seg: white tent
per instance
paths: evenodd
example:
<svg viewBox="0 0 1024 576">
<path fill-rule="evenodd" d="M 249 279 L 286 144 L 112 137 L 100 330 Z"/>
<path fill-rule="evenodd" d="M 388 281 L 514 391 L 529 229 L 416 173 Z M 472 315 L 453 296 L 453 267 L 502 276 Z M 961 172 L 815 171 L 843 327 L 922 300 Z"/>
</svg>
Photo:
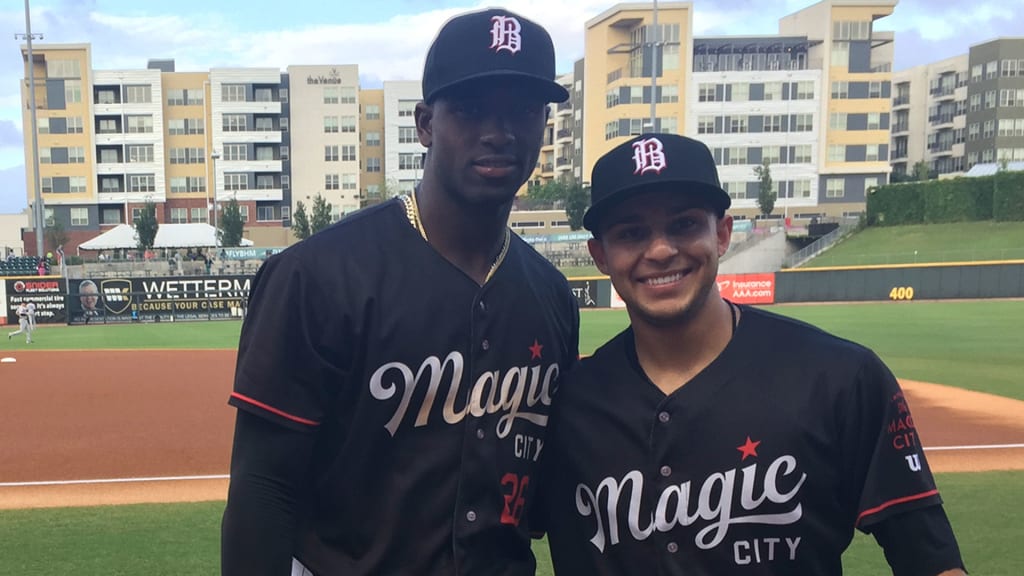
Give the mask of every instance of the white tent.
<svg viewBox="0 0 1024 576">
<path fill-rule="evenodd" d="M 158 229 L 153 248 L 203 248 L 216 246 L 216 228 L 205 223 L 190 223 L 188 224 L 161 224 Z M 137 234 L 133 226 L 125 224 L 120 224 L 112 229 L 78 246 L 80 250 L 95 250 L 134 249 L 138 246 Z M 253 246 L 253 241 L 242 238 L 241 246 Z"/>
</svg>

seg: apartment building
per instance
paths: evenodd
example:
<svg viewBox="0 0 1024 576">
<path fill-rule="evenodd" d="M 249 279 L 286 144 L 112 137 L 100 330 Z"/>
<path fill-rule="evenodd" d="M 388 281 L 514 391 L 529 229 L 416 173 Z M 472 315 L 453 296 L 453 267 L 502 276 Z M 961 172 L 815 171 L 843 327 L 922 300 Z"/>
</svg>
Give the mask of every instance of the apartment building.
<svg viewBox="0 0 1024 576">
<path fill-rule="evenodd" d="M 384 108 L 384 89 L 359 90 L 360 108 L 360 165 L 361 205 L 378 202 L 384 199 L 385 190 L 383 133 L 385 124 L 383 112 Z"/>
<path fill-rule="evenodd" d="M 977 163 L 1008 162 L 1024 161 L 1024 37 L 1011 38 L 1001 38 L 970 47 L 968 57 L 970 72 L 968 84 L 967 136 L 965 145 L 967 170 Z"/>
<path fill-rule="evenodd" d="M 565 102 L 549 104 L 543 144 L 538 157 L 536 168 L 521 193 L 531 186 L 538 186 L 554 180 L 580 178 L 574 170 L 575 150 L 575 139 L 576 131 L 572 97 Z M 572 94 L 574 89 L 574 77 L 571 72 L 560 76 L 555 80 Z"/>
<path fill-rule="evenodd" d="M 292 196 L 294 203 L 302 201 L 308 214 L 318 193 L 330 204 L 334 221 L 361 208 L 360 195 L 360 113 L 358 67 L 354 65 L 313 66 L 291 66 L 287 67 L 290 84 L 290 105 L 294 113 L 290 123 L 291 138 Z"/>
<path fill-rule="evenodd" d="M 422 177 L 422 159 L 426 149 L 419 142 L 414 115 L 416 104 L 422 100 L 422 92 L 421 81 L 392 81 L 383 83 L 384 103 L 384 178 L 392 195 L 412 191 Z"/>
</svg>

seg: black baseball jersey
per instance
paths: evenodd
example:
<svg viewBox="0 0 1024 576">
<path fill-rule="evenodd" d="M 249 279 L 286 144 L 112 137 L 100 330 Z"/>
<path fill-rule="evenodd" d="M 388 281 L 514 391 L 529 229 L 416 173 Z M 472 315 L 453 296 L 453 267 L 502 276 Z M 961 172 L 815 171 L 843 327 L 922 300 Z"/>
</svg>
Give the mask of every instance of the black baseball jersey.
<svg viewBox="0 0 1024 576">
<path fill-rule="evenodd" d="M 542 491 L 553 561 L 558 575 L 720 575 L 841 574 L 840 556 L 852 539 L 855 526 L 866 531 L 894 514 L 941 504 L 900 386 L 879 358 L 868 349 L 794 320 L 745 306 L 733 339 L 718 358 L 698 375 L 668 397 L 645 376 L 637 360 L 632 330 L 627 329 L 581 363 L 561 386 L 545 453 Z"/>
<path fill-rule="evenodd" d="M 367 209 L 267 260 L 255 278 L 240 344 L 232 405 L 292 428 L 318 434 L 309 487 L 312 513 L 300 519 L 295 557 L 316 575 L 481 574 L 533 576 L 534 564 L 525 511 L 536 487 L 533 481 L 543 447 L 550 405 L 560 377 L 578 358 L 578 309 L 565 277 L 517 236 L 512 235 L 506 255 L 483 288 L 436 252 L 413 227 L 401 201 L 395 200 Z"/>
</svg>

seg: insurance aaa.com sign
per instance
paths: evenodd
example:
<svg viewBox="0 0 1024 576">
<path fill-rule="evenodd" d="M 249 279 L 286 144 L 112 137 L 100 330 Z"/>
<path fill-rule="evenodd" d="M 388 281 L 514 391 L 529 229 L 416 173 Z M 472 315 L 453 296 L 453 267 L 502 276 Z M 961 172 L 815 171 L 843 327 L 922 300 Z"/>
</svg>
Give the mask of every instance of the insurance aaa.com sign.
<svg viewBox="0 0 1024 576">
<path fill-rule="evenodd" d="M 775 273 L 770 273 L 758 274 L 721 275 L 717 276 L 717 283 L 720 294 L 725 299 L 738 304 L 772 304 L 775 300 Z M 611 297 L 611 308 L 624 308 L 625 304 L 615 290 L 613 285 Z"/>
</svg>

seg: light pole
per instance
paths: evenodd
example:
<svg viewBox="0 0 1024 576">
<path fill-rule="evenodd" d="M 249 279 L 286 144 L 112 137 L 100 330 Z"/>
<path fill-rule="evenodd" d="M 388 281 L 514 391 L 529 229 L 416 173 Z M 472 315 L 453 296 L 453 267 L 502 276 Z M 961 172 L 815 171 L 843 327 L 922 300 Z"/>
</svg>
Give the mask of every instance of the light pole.
<svg viewBox="0 0 1024 576">
<path fill-rule="evenodd" d="M 208 207 L 212 212 L 212 218 L 208 217 L 208 221 L 212 221 L 214 229 L 214 244 L 215 248 L 219 245 L 219 241 L 217 231 L 217 183 L 216 164 L 221 155 L 215 151 L 211 154 L 212 168 L 212 179 L 211 186 L 207 188 L 208 192 L 212 187 L 213 193 L 213 203 L 208 203 Z"/>
<path fill-rule="evenodd" d="M 653 4 L 651 48 L 651 92 L 650 123 L 652 132 L 656 130 L 656 105 L 658 100 L 657 93 L 657 52 L 659 31 L 658 26 L 658 7 L 657 0 L 653 0 Z"/>
<path fill-rule="evenodd" d="M 43 39 L 42 34 L 32 34 L 31 29 L 31 24 L 29 0 L 25 0 L 25 10 L 26 30 L 24 34 L 16 34 L 15 38 L 25 38 L 27 45 L 28 73 L 29 77 L 29 92 L 33 158 L 33 181 L 35 201 L 33 207 L 33 225 L 35 229 L 36 248 L 38 257 L 44 256 L 43 234 L 45 225 L 44 208 L 41 193 L 41 178 L 39 172 L 39 160 L 35 76 L 32 40 L 36 38 Z"/>
</svg>

